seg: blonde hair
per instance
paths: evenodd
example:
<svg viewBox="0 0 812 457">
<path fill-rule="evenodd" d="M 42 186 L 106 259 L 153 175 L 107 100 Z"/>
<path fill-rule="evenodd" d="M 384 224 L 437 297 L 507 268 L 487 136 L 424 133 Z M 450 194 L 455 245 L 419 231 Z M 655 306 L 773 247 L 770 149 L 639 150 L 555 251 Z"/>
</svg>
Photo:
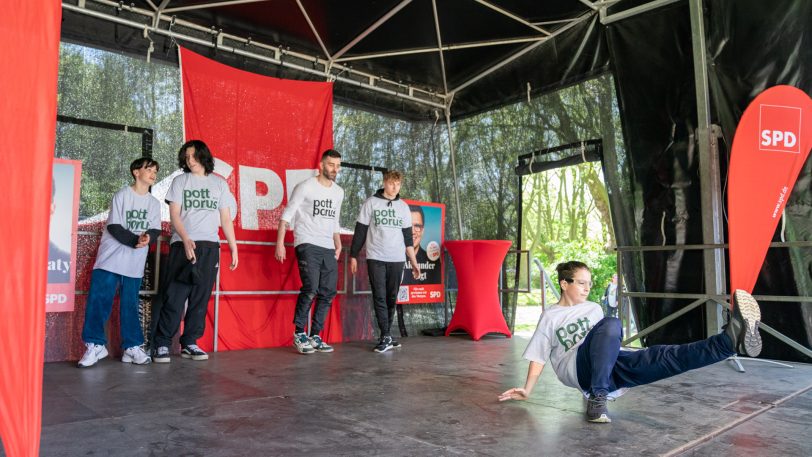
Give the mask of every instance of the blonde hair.
<svg viewBox="0 0 812 457">
<path fill-rule="evenodd" d="M 383 180 L 384 182 L 389 181 L 397 181 L 402 182 L 403 178 L 403 174 L 399 171 L 395 170 L 389 170 L 383 173 Z"/>
</svg>

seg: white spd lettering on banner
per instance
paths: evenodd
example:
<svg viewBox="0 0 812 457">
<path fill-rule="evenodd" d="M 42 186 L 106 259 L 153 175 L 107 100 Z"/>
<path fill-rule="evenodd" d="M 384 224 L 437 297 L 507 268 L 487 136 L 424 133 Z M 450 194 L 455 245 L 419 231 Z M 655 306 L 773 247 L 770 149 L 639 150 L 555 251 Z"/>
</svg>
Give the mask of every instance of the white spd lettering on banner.
<svg viewBox="0 0 812 457">
<path fill-rule="evenodd" d="M 286 180 L 285 186 L 278 174 L 269 168 L 253 167 L 238 164 L 239 200 L 241 219 L 241 228 L 248 230 L 258 230 L 272 228 L 265 218 L 260 218 L 260 211 L 274 210 L 281 205 L 285 194 L 290 198 L 293 188 L 301 182 L 315 175 L 316 169 L 301 169 L 285 170 Z M 215 173 L 227 180 L 235 169 L 230 164 L 220 159 L 215 159 Z"/>
<path fill-rule="evenodd" d="M 763 104 L 759 106 L 759 149 L 765 151 L 800 153 L 801 110 L 799 107 L 787 106 L 767 105 Z"/>
<path fill-rule="evenodd" d="M 55 293 L 53 294 L 46 294 L 46 304 L 63 304 L 67 302 L 68 298 L 66 294 Z"/>
<path fill-rule="evenodd" d="M 762 137 L 761 146 L 768 146 L 790 148 L 794 146 L 797 142 L 797 137 L 792 132 L 763 130 L 761 134 Z"/>
</svg>

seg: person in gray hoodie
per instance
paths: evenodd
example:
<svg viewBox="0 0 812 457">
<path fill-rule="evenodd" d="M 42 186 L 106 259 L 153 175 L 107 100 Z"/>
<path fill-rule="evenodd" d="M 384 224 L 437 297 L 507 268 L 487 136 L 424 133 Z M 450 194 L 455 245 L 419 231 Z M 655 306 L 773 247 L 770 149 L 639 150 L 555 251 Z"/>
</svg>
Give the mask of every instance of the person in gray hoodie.
<svg viewBox="0 0 812 457">
<path fill-rule="evenodd" d="M 411 213 L 409 205 L 400 199 L 399 192 L 402 184 L 403 176 L 400 172 L 392 170 L 384 173 L 383 187 L 363 203 L 356 224 L 350 252 L 350 266 L 353 276 L 357 271 L 357 259 L 362 247 L 366 248 L 367 265 L 373 300 L 373 305 L 380 333 L 380 339 L 373 351 L 381 353 L 401 345 L 391 337 L 391 327 L 404 268 L 404 259 L 408 257 L 414 278 L 421 276 L 413 245 Z"/>
</svg>

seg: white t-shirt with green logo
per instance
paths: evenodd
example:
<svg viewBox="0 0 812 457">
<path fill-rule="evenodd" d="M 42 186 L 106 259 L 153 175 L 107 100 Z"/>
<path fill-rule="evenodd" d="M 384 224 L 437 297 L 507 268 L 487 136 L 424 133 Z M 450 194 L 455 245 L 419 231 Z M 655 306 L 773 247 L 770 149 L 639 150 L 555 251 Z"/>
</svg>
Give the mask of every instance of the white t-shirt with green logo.
<svg viewBox="0 0 812 457">
<path fill-rule="evenodd" d="M 215 242 L 219 241 L 218 231 L 220 224 L 220 217 L 219 208 L 228 206 L 233 220 L 236 214 L 236 201 L 231 193 L 226 181 L 219 176 L 212 174 L 204 176 L 197 176 L 190 173 L 184 173 L 174 178 L 165 199 L 168 204 L 174 202 L 180 205 L 180 219 L 190 239 L 196 241 L 211 241 Z M 170 242 L 182 241 L 180 237 L 174 230 Z"/>
<path fill-rule="evenodd" d="M 542 315 L 532 338 L 523 355 L 525 359 L 545 364 L 550 364 L 559 380 L 566 385 L 581 390 L 578 382 L 576 366 L 577 349 L 593 326 L 603 319 L 604 315 L 600 305 L 593 302 L 585 302 L 577 305 L 569 306 L 554 305 L 546 309 Z"/>
<path fill-rule="evenodd" d="M 161 229 L 161 215 L 160 202 L 149 193 L 142 195 L 137 194 L 129 185 L 120 190 L 113 196 L 107 221 L 107 225 L 120 225 L 136 235 L 140 235 L 150 229 Z M 116 240 L 105 228 L 102 235 L 95 263 L 93 269 L 101 269 L 125 276 L 135 278 L 143 277 L 145 263 L 149 247 L 137 248 L 125 245 Z"/>
<path fill-rule="evenodd" d="M 281 219 L 293 227 L 295 247 L 306 243 L 329 249 L 335 249 L 333 235 L 340 232 L 340 211 L 344 196 L 344 190 L 334 181 L 330 187 L 326 187 L 320 184 L 317 177 L 312 177 L 296 185 L 283 212 Z"/>
<path fill-rule="evenodd" d="M 408 204 L 400 200 L 391 201 L 374 196 L 372 196 L 363 203 L 357 221 L 368 226 L 368 230 L 365 244 L 366 250 L 366 258 L 386 262 L 403 262 L 405 258 L 405 245 L 402 232 L 403 228 L 410 227 L 412 223 L 410 210 Z"/>
</svg>

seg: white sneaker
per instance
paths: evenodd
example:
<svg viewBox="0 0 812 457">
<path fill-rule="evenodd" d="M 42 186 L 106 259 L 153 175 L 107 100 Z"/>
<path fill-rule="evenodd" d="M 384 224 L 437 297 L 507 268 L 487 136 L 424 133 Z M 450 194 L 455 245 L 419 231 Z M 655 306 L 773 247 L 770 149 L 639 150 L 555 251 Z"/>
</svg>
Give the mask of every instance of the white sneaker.
<svg viewBox="0 0 812 457">
<path fill-rule="evenodd" d="M 131 363 L 141 365 L 148 364 L 152 362 L 152 358 L 139 346 L 133 346 L 125 350 L 121 360 L 124 363 Z"/>
<path fill-rule="evenodd" d="M 315 352 L 315 349 L 312 347 L 311 342 L 306 333 L 294 333 L 294 345 L 300 354 L 311 354 Z"/>
<path fill-rule="evenodd" d="M 108 356 L 108 351 L 104 345 L 99 345 L 92 343 L 84 343 L 87 348 L 83 356 L 80 360 L 77 365 L 80 368 L 85 368 L 90 367 L 94 365 L 100 360 Z"/>
</svg>

